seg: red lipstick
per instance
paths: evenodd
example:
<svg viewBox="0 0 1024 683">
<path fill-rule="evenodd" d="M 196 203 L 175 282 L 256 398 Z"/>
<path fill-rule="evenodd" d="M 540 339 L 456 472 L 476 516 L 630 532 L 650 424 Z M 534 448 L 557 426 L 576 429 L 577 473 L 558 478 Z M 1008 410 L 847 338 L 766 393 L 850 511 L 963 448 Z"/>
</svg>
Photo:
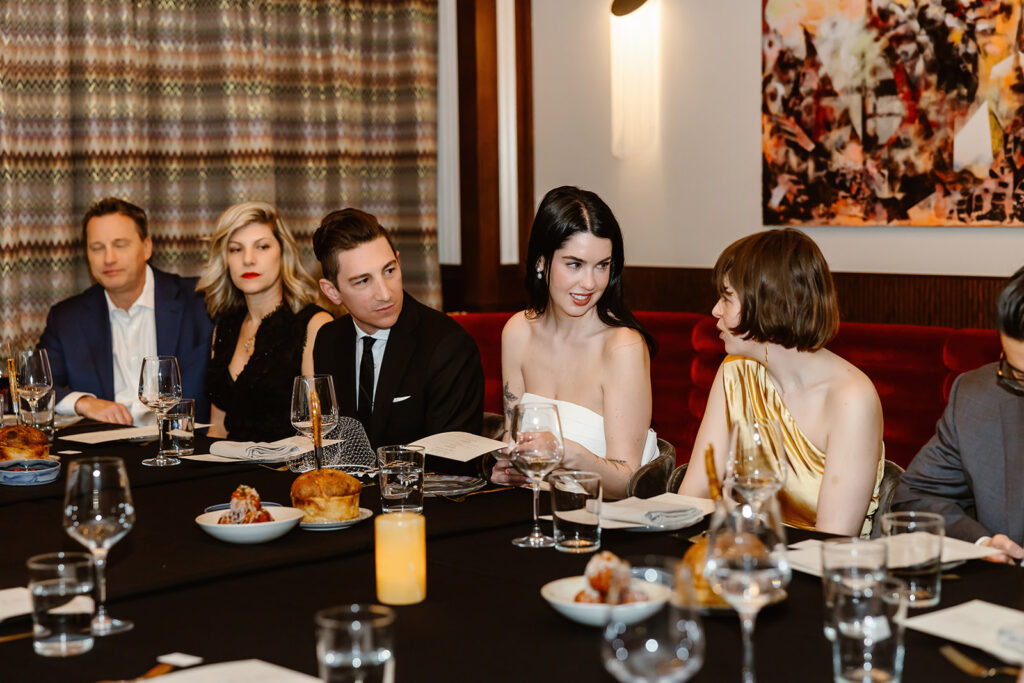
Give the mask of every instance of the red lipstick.
<svg viewBox="0 0 1024 683">
<path fill-rule="evenodd" d="M 254 278 L 259 277 L 259 273 L 253 272 L 247 272 L 242 274 L 243 279 L 250 279 Z"/>
</svg>

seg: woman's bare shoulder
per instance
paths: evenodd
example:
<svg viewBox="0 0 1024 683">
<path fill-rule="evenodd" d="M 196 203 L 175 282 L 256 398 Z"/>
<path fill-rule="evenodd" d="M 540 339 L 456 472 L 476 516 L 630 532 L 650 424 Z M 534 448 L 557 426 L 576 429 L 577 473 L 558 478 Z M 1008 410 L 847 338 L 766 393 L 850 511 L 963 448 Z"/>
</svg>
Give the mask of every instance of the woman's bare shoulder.
<svg viewBox="0 0 1024 683">
<path fill-rule="evenodd" d="M 525 341 L 531 333 L 531 322 L 526 315 L 526 311 L 520 311 L 512 316 L 505 324 L 502 331 L 502 341 Z"/>
<path fill-rule="evenodd" d="M 604 337 L 603 344 L 606 356 L 620 352 L 627 354 L 643 352 L 647 353 L 646 341 L 638 331 L 627 327 L 608 327 L 602 333 Z"/>
<path fill-rule="evenodd" d="M 828 404 L 840 410 L 846 410 L 860 408 L 868 412 L 880 411 L 880 403 L 877 391 L 872 381 L 863 371 L 839 356 L 834 356 L 837 362 L 834 369 L 828 392 Z"/>
</svg>

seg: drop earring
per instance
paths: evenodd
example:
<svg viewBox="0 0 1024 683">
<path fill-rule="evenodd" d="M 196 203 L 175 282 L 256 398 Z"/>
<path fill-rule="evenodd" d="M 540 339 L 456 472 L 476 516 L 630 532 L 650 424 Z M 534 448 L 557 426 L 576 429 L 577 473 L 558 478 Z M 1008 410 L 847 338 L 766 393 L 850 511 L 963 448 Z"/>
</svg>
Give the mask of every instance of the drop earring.
<svg viewBox="0 0 1024 683">
<path fill-rule="evenodd" d="M 536 276 L 538 280 L 542 279 L 543 277 L 543 270 L 541 269 L 537 269 L 536 272 Z"/>
</svg>

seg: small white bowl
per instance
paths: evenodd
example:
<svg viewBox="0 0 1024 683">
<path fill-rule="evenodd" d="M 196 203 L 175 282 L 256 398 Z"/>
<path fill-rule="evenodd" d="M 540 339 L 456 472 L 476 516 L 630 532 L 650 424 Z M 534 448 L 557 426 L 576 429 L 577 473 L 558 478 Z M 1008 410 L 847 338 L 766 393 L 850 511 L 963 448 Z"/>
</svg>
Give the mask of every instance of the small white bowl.
<svg viewBox="0 0 1024 683">
<path fill-rule="evenodd" d="M 575 602 L 574 598 L 587 584 L 586 576 L 573 576 L 549 582 L 542 587 L 541 594 L 556 611 L 570 619 L 579 623 L 591 626 L 605 626 L 613 614 L 616 621 L 620 621 L 628 625 L 638 622 L 656 613 L 670 596 L 670 589 L 663 584 L 650 582 L 635 578 L 630 583 L 631 590 L 641 590 L 648 595 L 649 600 L 618 605 L 597 604 Z"/>
<path fill-rule="evenodd" d="M 223 510 L 207 512 L 195 518 L 196 523 L 207 533 L 217 539 L 231 543 L 242 544 L 252 544 L 261 543 L 281 537 L 297 526 L 303 515 L 302 511 L 292 507 L 274 506 L 269 506 L 265 508 L 270 514 L 274 521 L 245 524 L 217 524 L 218 520 L 224 514 Z"/>
</svg>

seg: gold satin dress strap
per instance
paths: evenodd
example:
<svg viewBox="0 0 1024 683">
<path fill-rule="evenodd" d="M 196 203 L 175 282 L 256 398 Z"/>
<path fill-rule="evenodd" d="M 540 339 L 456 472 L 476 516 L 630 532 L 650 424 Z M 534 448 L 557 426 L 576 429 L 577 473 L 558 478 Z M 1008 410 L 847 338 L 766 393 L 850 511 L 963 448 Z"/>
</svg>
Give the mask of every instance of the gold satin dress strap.
<svg viewBox="0 0 1024 683">
<path fill-rule="evenodd" d="M 754 360 L 729 355 L 722 365 L 727 416 L 730 425 L 737 420 L 750 421 L 754 419 L 778 420 L 782 428 L 788 471 L 787 481 L 778 497 L 784 523 L 802 529 L 815 529 L 817 503 L 825 467 L 826 454 L 817 448 L 803 433 L 784 404 L 777 390 L 768 377 L 765 366 Z M 883 470 L 884 456 L 878 466 L 873 494 L 861 532 L 862 536 L 869 536 L 873 517 L 879 501 L 879 491 Z"/>
</svg>

